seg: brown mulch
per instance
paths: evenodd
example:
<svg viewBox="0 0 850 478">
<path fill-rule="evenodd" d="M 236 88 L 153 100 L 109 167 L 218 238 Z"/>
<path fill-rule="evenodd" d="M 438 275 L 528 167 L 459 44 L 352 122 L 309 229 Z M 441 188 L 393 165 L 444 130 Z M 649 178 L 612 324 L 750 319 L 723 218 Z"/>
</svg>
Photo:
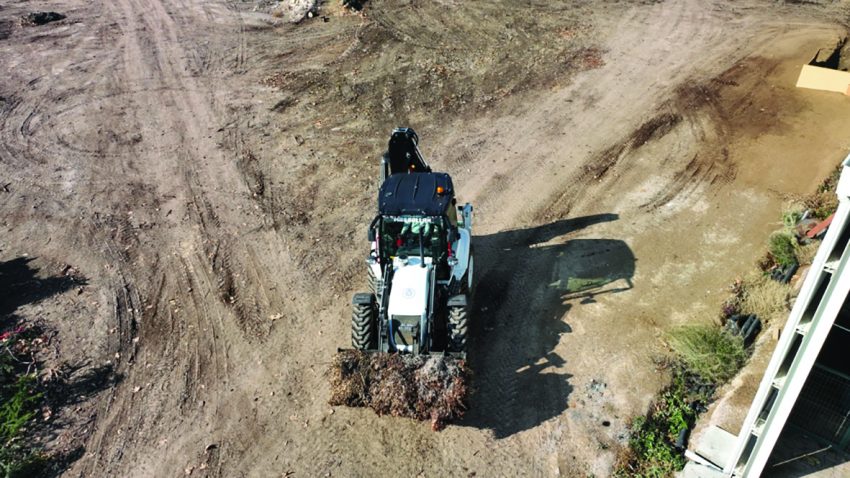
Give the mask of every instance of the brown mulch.
<svg viewBox="0 0 850 478">
<path fill-rule="evenodd" d="M 366 353 L 354 350 L 343 350 L 334 356 L 329 372 L 331 387 L 330 404 L 372 408 L 377 414 L 431 421 L 432 429 L 441 431 L 449 422 L 459 419 L 466 410 L 466 402 L 469 392 L 468 382 L 469 374 L 465 361 L 443 356 L 414 356 L 410 355 Z"/>
</svg>

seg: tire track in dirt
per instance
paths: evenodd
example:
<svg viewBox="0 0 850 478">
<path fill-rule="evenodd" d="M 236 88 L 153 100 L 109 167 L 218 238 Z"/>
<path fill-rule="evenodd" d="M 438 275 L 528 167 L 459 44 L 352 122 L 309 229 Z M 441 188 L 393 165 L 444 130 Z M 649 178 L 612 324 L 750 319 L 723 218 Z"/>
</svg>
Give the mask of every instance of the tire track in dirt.
<svg viewBox="0 0 850 478">
<path fill-rule="evenodd" d="M 216 211 L 227 203 L 229 210 L 236 210 L 247 203 L 238 200 L 239 196 L 247 197 L 243 184 L 236 180 L 235 168 L 226 162 L 226 155 L 199 130 L 198 126 L 204 124 L 211 130 L 214 126 L 214 113 L 207 108 L 206 101 L 199 92 L 204 90 L 183 67 L 179 50 L 180 40 L 175 30 L 174 22 L 168 12 L 178 10 L 173 6 L 167 10 L 160 1 L 146 5 L 130 2 L 122 2 L 126 17 L 130 17 L 141 11 L 148 10 L 143 20 L 151 34 L 156 60 L 162 71 L 160 82 L 175 88 L 170 99 L 185 116 L 179 119 L 179 126 L 183 131 L 183 144 L 178 146 L 178 166 L 184 170 L 195 211 L 202 226 L 200 239 L 205 245 L 205 252 L 210 259 L 210 266 L 218 278 L 219 294 L 222 303 L 234 310 L 241 324 L 247 321 L 248 315 L 243 308 L 241 294 L 237 289 L 233 270 L 240 267 L 232 258 L 230 232 L 224 229 Z M 223 192 L 230 195 L 224 204 L 217 197 Z M 127 63 L 136 65 L 143 62 L 134 57 Z M 202 153 L 190 153 L 188 148 L 197 148 Z M 176 187 L 176 193 L 181 193 L 182 188 Z"/>
<path fill-rule="evenodd" d="M 620 163 L 629 155 L 633 153 L 650 141 L 657 140 L 668 133 L 683 120 L 679 113 L 662 112 L 652 118 L 633 131 L 622 141 L 609 147 L 585 163 L 579 171 L 569 179 L 575 186 L 558 193 L 546 201 L 544 206 L 533 215 L 535 223 L 543 223 L 567 217 L 571 211 L 574 203 L 580 198 L 586 198 L 590 192 L 598 188 L 599 183 L 608 182 L 608 174 L 619 167 Z"/>
<path fill-rule="evenodd" d="M 577 84 L 553 95 L 539 113 L 527 114 L 522 122 L 512 121 L 483 128 L 493 140 L 475 148 L 471 163 L 463 165 L 476 174 L 458 174 L 459 189 L 470 196 L 484 219 L 484 230 L 499 230 L 503 224 L 546 224 L 587 210 L 605 213 L 613 191 L 618 191 L 619 176 L 633 165 L 640 172 L 634 158 L 643 154 L 642 149 L 660 140 L 677 141 L 678 130 L 693 129 L 688 135 L 715 135 L 712 124 L 703 124 L 712 111 L 693 111 L 686 105 L 657 104 L 658 97 L 674 96 L 677 84 L 701 65 L 709 65 L 714 58 L 729 55 L 730 45 L 718 39 L 723 33 L 713 6 L 691 2 L 666 2 L 662 7 L 633 9 L 614 30 L 622 33 L 604 57 L 607 67 L 585 73 Z M 499 454 L 491 463 L 497 463 L 510 454 L 538 457 L 525 449 L 535 443 L 549 450 L 551 444 L 538 425 L 548 414 L 530 411 L 523 402 L 544 403 L 558 400 L 558 390 L 571 398 L 580 391 L 568 392 L 572 387 L 584 387 L 584 383 L 568 381 L 565 388 L 533 395 L 518 370 L 541 370 L 550 365 L 546 350 L 538 351 L 529 364 L 518 358 L 530 352 L 515 344 L 543 344 L 549 340 L 539 322 L 550 312 L 569 323 L 575 310 L 581 317 L 581 305 L 565 306 L 549 301 L 540 279 L 529 275 L 528 270 L 550 271 L 552 260 L 512 260 L 521 254 L 516 247 L 497 247 L 500 265 L 488 271 L 482 267 L 481 284 L 487 283 L 492 292 L 483 296 L 498 308 L 495 340 L 487 340 L 488 332 L 480 335 L 485 344 L 483 364 L 473 367 L 492 381 L 478 392 L 495 397 L 492 404 L 476 395 L 477 405 L 506 425 L 496 432 Z M 675 164 L 686 178 L 668 198 L 658 198 L 660 204 L 687 192 L 686 188 L 730 177 L 723 163 L 706 168 L 713 158 L 698 164 Z M 589 414 L 581 410 L 568 410 L 551 426 L 560 432 L 564 441 L 578 443 L 598 435 L 596 423 L 583 422 Z M 517 161 L 490 162 L 490 158 L 505 157 L 501 144 L 510 144 L 509 151 L 534 151 L 534 155 L 522 154 L 521 175 L 509 170 L 517 167 Z M 686 52 L 704 51 L 703 44 L 722 44 L 714 55 L 694 59 Z M 574 353 L 566 356 L 565 376 L 602 372 L 573 370 L 581 360 L 570 360 Z M 560 117 L 559 106 L 572 113 L 585 100 L 589 114 L 577 115 L 576 119 Z M 588 467 L 605 469 L 605 461 L 613 461 L 613 451 L 601 453 Z M 610 125 L 635 125 L 606 139 L 597 132 L 611 130 Z M 567 450 L 554 450 L 556 463 L 569 462 Z M 532 428 L 536 430 L 519 441 L 513 433 Z M 463 143 L 475 142 L 475 128 L 470 128 Z M 551 125 L 570 125 L 566 131 L 554 131 Z M 673 72 L 670 77 L 658 78 L 658 71 Z M 647 85 L 646 89 L 625 88 L 634 84 Z M 533 234 L 528 234 L 528 241 L 537 242 Z M 645 65 L 633 70 L 636 61 Z M 524 400 L 510 399 L 518 393 Z"/>
<path fill-rule="evenodd" d="M 513 475 L 556 475 L 575 448 L 594 449 L 598 424 L 566 403 L 596 370 L 582 370 L 583 354 L 596 355 L 568 327 L 593 329 L 583 303 L 569 303 L 551 286 L 559 260 L 557 242 L 579 238 L 579 224 L 516 229 L 615 204 L 604 196 L 616 186 L 631 187 L 624 175 L 661 143 L 680 149 L 662 159 L 670 174 L 658 180 L 670 194 L 628 204 L 650 211 L 698 192 L 694 184 L 723 180 L 726 164 L 710 165 L 713 156 L 683 155 L 689 137 L 711 141 L 720 132 L 702 117 L 723 114 L 711 104 L 694 110 L 664 102 L 687 77 L 712 77 L 714 60 L 728 60 L 744 35 L 727 33 L 743 26 L 722 2 L 672 1 L 630 8 L 623 16 L 592 14 L 601 22 L 604 67 L 577 75 L 574 87 L 562 85 L 499 119 L 487 113 L 447 134 L 468 138 L 465 155 L 446 168 L 480 213 L 480 274 L 472 358 L 479 388 L 467 420 L 438 435 L 415 423 L 346 410 L 330 415 L 324 402 L 323 355 L 344 344 L 347 291 L 362 280 L 362 259 L 352 260 L 351 243 L 362 244 L 361 230 L 345 231 L 372 201 L 351 200 L 339 177 L 366 148 L 342 148 L 340 136 L 314 125 L 288 150 L 296 129 L 257 127 L 258 111 L 283 100 L 231 80 L 270 58 L 286 72 L 311 69 L 310 75 L 292 76 L 295 98 L 308 97 L 311 75 L 321 75 L 322 54 L 335 58 L 377 44 L 365 15 L 358 24 L 339 18 L 276 28 L 263 38 L 249 37 L 238 3 L 122 0 L 99 5 L 93 43 L 67 45 L 102 52 L 97 58 L 74 58 L 68 67 L 86 68 L 75 88 L 57 89 L 58 79 L 42 74 L 18 81 L 0 103 L 0 164 L 39 200 L 38 209 L 18 208 L 8 216 L 37 222 L 40 208 L 69 217 L 62 225 L 84 239 L 62 242 L 83 248 L 91 244 L 103 265 L 107 305 L 117 321 L 111 345 L 121 354 L 123 382 L 108 393 L 84 458 L 71 470 L 83 475 L 158 476 L 177 474 L 203 459 L 208 474 L 224 476 L 282 470 L 308 475 L 440 474 L 446 472 Z M 387 29 L 386 38 L 425 44 L 439 39 L 396 26 Z M 321 110 L 328 104 L 309 105 L 284 102 L 286 128 L 292 128 L 303 108 Z M 261 149 L 277 140 L 258 140 L 261 131 L 278 133 L 287 145 Z M 611 453 L 599 452 L 588 458 L 590 469 Z M 351 83 L 382 86 L 366 74 Z M 231 108 L 229 94 L 245 100 L 241 108 Z M 464 38 L 467 50 L 487 38 Z M 314 45 L 337 42 L 329 54 Z M 16 206 L 0 193 L 0 203 L 8 210 Z M 428 26 L 443 28 L 433 16 Z"/>
<path fill-rule="evenodd" d="M 652 118 L 657 106 L 656 99 L 664 96 L 699 65 L 711 64 L 712 57 L 693 58 L 686 53 L 705 44 L 718 43 L 723 30 L 718 27 L 718 15 L 723 13 L 702 2 L 678 1 L 650 7 L 635 7 L 626 11 L 613 29 L 618 34 L 608 40 L 609 50 L 603 57 L 607 64 L 602 68 L 585 72 L 571 85 L 553 95 L 546 109 L 531 113 L 520 125 L 513 122 L 489 127 L 499 131 L 500 142 L 511 145 L 513 151 L 535 151 L 536 155 L 527 158 L 526 175 L 511 174 L 512 160 L 486 167 L 472 178 L 460 173 L 458 181 L 469 185 L 469 193 L 483 208 L 500 210 L 498 222 L 511 223 L 503 217 L 529 217 L 531 223 L 544 218 L 565 217 L 569 210 L 570 197 L 583 197 L 575 189 L 590 188 L 598 171 L 607 171 L 622 158 L 618 149 L 629 135 L 620 133 L 613 137 L 601 137 L 598 131 L 611 131 L 610 124 L 626 125 L 627 131 L 635 132 Z M 486 171 L 508 178 L 505 188 L 513 195 L 527 200 L 499 206 L 501 194 L 489 194 Z M 475 153 L 478 158 L 500 157 L 501 151 L 495 144 L 485 144 Z M 647 90 L 623 88 L 623 84 L 647 84 Z M 552 207 L 552 202 L 564 195 L 562 208 Z M 552 125 L 567 125 L 564 129 L 554 130 Z M 581 119 L 569 116 L 567 111 L 578 114 Z M 587 106 L 576 111 L 575 104 Z M 668 75 L 659 77 L 662 68 Z M 643 65 L 635 70 L 635 62 Z M 678 28 L 685 23 L 689 28 Z M 527 194 L 533 188 L 536 194 Z M 653 31 L 651 38 L 645 34 Z"/>
<path fill-rule="evenodd" d="M 192 261 L 182 260 L 187 271 L 192 270 L 197 271 L 193 274 L 187 272 L 187 278 L 192 277 L 200 286 L 192 289 L 192 298 L 197 308 L 203 312 L 203 319 L 207 321 L 209 326 L 214 332 L 210 336 L 213 346 L 213 351 L 216 362 L 216 368 L 221 370 L 220 377 L 227 381 L 230 377 L 230 360 L 226 338 L 230 332 L 225 325 L 224 318 L 220 311 L 210 308 L 209 304 L 212 299 L 210 291 L 214 289 L 214 279 L 205 265 L 205 259 L 196 255 Z"/>
<path fill-rule="evenodd" d="M 54 89 L 50 76 L 44 75 L 26 80 L 26 90 L 0 92 L 0 150 L 3 165 L 16 165 L 14 177 L 37 176 L 36 172 L 42 172 L 33 166 L 37 164 L 44 165 L 46 158 L 62 159 L 62 150 L 55 148 L 53 141 L 40 141 L 34 133 L 48 133 L 44 127 L 44 120 L 53 115 L 56 109 L 81 92 L 83 88 L 80 84 L 88 84 L 100 78 L 114 66 L 116 54 L 105 48 L 106 38 L 115 35 L 116 26 L 100 18 L 93 18 L 90 27 L 94 32 L 93 41 L 84 36 L 76 35 L 64 38 L 63 43 L 66 48 L 75 50 L 90 58 L 68 57 L 54 66 L 58 69 L 63 68 L 83 73 L 83 78 L 78 79 L 79 83 L 72 85 L 63 85 Z M 21 98 L 29 98 L 25 104 Z M 70 161 L 60 161 L 69 165 Z M 16 72 L 11 68 L 10 73 Z"/>
<path fill-rule="evenodd" d="M 112 333 L 115 341 L 111 348 L 114 354 L 114 370 L 122 379 L 136 360 L 136 337 L 142 317 L 143 302 L 133 280 L 125 275 L 124 271 L 132 270 L 131 243 L 121 247 L 128 240 L 135 239 L 125 232 L 129 229 L 125 219 L 109 217 L 102 219 L 95 215 L 93 226 L 107 237 L 103 242 L 103 253 L 111 268 L 108 278 L 107 287 L 112 290 L 112 316 L 115 321 Z M 126 434 L 122 437 L 121 428 L 127 417 L 127 413 L 122 410 L 128 387 L 111 387 L 105 406 L 98 415 L 97 429 L 93 431 L 89 443 L 93 449 L 101 449 L 105 440 L 109 441 L 112 452 L 106 459 L 108 464 L 120 462 L 124 455 L 124 447 L 131 443 L 131 437 Z"/>
<path fill-rule="evenodd" d="M 150 93 L 149 104 L 138 103 L 135 114 L 170 132 L 161 144 L 162 151 L 140 151 L 139 159 L 150 160 L 152 154 L 163 153 L 167 160 L 146 161 L 145 173 L 155 178 L 160 197 L 169 197 L 178 211 L 169 221 L 172 226 L 152 242 L 161 270 L 141 271 L 138 283 L 151 282 L 153 295 L 150 301 L 151 342 L 142 343 L 147 363 L 133 370 L 125 385 L 114 391 L 90 444 L 97 456 L 79 465 L 88 475 L 104 469 L 145 471 L 182 466 L 180 456 L 172 458 L 169 464 L 149 461 L 161 435 L 176 437 L 172 432 L 185 420 L 198 420 L 216 413 L 221 403 L 215 394 L 219 383 L 229 381 L 228 342 L 253 333 L 250 322 L 258 315 L 251 293 L 240 290 L 241 261 L 233 255 L 234 216 L 250 205 L 250 194 L 228 156 L 211 137 L 219 122 L 217 114 L 208 106 L 207 87 L 196 80 L 184 62 L 184 55 L 171 12 L 183 8 L 156 2 L 137 2 L 126 0 L 111 5 L 109 9 L 124 31 L 123 67 L 116 70 L 113 84 L 130 81 L 140 85 L 139 91 Z M 152 409 L 156 412 L 139 422 L 141 409 Z M 206 411 L 197 404 L 208 399 L 213 407 Z M 178 447 L 190 440 L 188 436 L 168 445 Z M 180 411 L 181 419 L 176 421 L 169 408 Z M 135 464 L 130 456 L 146 457 Z M 230 324 L 236 324 L 241 331 L 235 334 Z M 134 270 L 128 264 L 121 269 Z"/>
</svg>

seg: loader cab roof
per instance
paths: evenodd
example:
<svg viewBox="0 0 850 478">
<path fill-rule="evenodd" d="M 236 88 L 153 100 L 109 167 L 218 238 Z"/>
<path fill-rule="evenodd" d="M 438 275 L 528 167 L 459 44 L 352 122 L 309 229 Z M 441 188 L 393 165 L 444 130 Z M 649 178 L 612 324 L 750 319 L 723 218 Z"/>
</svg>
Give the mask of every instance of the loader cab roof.
<svg viewBox="0 0 850 478">
<path fill-rule="evenodd" d="M 445 173 L 412 173 L 408 174 L 395 174 L 386 179 L 380 189 L 379 196 L 379 214 L 386 215 L 443 216 L 451 205 L 454 193 L 451 177 Z"/>
</svg>

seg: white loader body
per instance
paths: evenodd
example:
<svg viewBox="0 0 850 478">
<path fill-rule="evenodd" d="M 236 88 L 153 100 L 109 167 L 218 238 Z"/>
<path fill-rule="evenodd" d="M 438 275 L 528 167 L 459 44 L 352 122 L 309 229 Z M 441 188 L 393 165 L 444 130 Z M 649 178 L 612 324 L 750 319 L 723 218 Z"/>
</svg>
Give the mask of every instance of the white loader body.
<svg viewBox="0 0 850 478">
<path fill-rule="evenodd" d="M 352 344 L 355 349 L 390 353 L 397 352 L 419 354 L 445 353 L 465 358 L 470 304 L 473 292 L 472 204 L 458 205 L 452 180 L 447 173 L 433 172 L 418 150 L 418 138 L 411 128 L 398 128 L 392 132 L 387 151 L 381 159 L 381 184 L 378 194 L 378 212 L 367 229 L 371 252 L 367 258 L 370 292 L 356 293 L 352 299 Z"/>
<path fill-rule="evenodd" d="M 390 337 L 397 350 L 404 352 L 413 352 L 413 335 L 417 336 L 417 341 L 422 342 L 426 336 L 423 332 L 427 330 L 429 317 L 432 310 L 432 287 L 433 269 L 430 258 L 426 258 L 424 268 L 420 257 L 405 259 L 395 258 L 393 265 L 394 270 L 390 292 L 388 312 L 391 325 L 393 329 Z"/>
</svg>

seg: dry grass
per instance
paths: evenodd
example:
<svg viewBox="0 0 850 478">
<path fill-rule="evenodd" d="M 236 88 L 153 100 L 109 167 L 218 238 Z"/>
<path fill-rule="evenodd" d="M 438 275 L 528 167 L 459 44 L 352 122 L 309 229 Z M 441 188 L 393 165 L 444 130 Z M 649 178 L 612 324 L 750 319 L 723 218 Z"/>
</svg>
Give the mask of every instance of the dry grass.
<svg viewBox="0 0 850 478">
<path fill-rule="evenodd" d="M 774 319 L 780 319 L 787 314 L 787 300 L 791 289 L 790 285 L 777 282 L 762 274 L 755 274 L 744 280 L 744 287 L 745 291 L 741 303 L 741 314 L 755 314 L 765 325 Z"/>
<path fill-rule="evenodd" d="M 816 254 L 821 244 L 821 241 L 814 241 L 810 243 L 803 245 L 796 245 L 795 255 L 796 255 L 800 265 L 810 265 L 813 261 Z"/>
</svg>

